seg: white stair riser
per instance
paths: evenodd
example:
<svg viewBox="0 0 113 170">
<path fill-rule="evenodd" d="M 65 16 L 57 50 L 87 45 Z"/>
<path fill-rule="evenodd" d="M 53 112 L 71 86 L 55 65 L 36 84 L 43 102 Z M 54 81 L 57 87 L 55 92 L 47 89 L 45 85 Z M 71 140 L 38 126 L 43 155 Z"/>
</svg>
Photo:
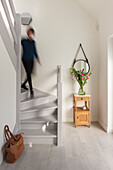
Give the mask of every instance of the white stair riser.
<svg viewBox="0 0 113 170">
<path fill-rule="evenodd" d="M 49 97 L 45 97 L 41 98 L 35 99 L 29 101 L 23 102 L 21 102 L 21 110 L 29 109 L 30 108 L 40 105 L 45 104 L 49 102 Z"/>
<path fill-rule="evenodd" d="M 46 108 L 48 109 L 45 109 L 38 111 L 31 112 L 21 113 L 21 120 L 32 118 L 34 118 L 42 116 L 47 116 L 53 114 L 55 114 L 57 110 L 56 108 L 50 109 Z"/>
<path fill-rule="evenodd" d="M 52 103 L 57 102 L 57 97 L 53 96 L 50 96 L 49 98 L 49 102 Z"/>
<path fill-rule="evenodd" d="M 23 99 L 24 100 L 29 97 L 29 92 L 23 92 L 25 93 L 21 93 L 21 98 L 20 96 L 22 102 Z"/>
<path fill-rule="evenodd" d="M 24 144 L 30 144 L 28 145 L 35 144 L 52 144 L 56 145 L 57 143 L 57 138 L 52 138 L 54 137 L 49 138 L 51 137 L 47 138 L 46 136 L 46 138 L 42 137 L 24 137 Z"/>
<path fill-rule="evenodd" d="M 45 104 L 51 102 L 56 102 L 57 101 L 56 97 L 52 96 L 45 96 L 47 97 L 37 98 L 39 99 L 34 99 L 29 101 L 23 102 L 21 102 L 21 110 L 28 109 L 32 107 L 39 106 L 37 105 Z"/>
<path fill-rule="evenodd" d="M 42 129 L 42 128 L 47 122 L 43 123 L 28 123 L 30 124 L 25 123 L 21 123 L 21 129 Z M 56 129 L 57 124 L 55 123 L 56 124 L 53 123 L 51 124 L 46 128 L 49 129 Z"/>
<path fill-rule="evenodd" d="M 44 95 L 50 95 L 50 94 L 39 90 L 34 88 L 33 91 L 34 89 L 34 94 L 37 95 L 39 94 Z"/>
<path fill-rule="evenodd" d="M 24 92 L 22 92 L 21 95 L 21 101 L 24 100 L 30 96 L 30 92 L 28 91 Z M 38 95 L 47 95 L 47 93 L 40 91 L 36 89 L 34 89 L 34 92 L 35 96 Z M 54 101 L 56 97 L 51 95 L 53 97 L 53 101 Z M 49 94 L 48 93 L 48 95 L 49 95 Z"/>
</svg>

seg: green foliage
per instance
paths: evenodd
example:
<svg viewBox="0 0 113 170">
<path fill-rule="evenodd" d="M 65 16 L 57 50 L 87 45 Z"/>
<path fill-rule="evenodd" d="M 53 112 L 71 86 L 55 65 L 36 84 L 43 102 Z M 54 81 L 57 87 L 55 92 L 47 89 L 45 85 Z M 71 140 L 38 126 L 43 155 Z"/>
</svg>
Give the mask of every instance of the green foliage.
<svg viewBox="0 0 113 170">
<path fill-rule="evenodd" d="M 79 70 L 81 71 L 76 71 L 74 67 L 71 69 L 70 67 L 70 70 L 73 75 L 78 82 L 81 87 L 83 87 L 87 82 L 92 73 L 91 72 L 89 73 L 84 73 L 86 72 Z"/>
</svg>

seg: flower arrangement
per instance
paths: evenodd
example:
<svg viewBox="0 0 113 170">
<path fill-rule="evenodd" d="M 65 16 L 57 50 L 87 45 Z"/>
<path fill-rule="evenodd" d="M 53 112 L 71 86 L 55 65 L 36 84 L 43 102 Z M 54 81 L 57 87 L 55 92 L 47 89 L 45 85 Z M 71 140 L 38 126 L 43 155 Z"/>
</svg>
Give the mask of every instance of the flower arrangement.
<svg viewBox="0 0 113 170">
<path fill-rule="evenodd" d="M 86 84 L 92 73 L 91 72 L 89 73 L 85 73 L 83 69 L 82 71 L 80 70 L 81 71 L 76 71 L 74 67 L 72 69 L 70 68 L 71 73 L 72 73 L 78 82 L 80 86 L 78 94 L 81 95 L 85 95 L 85 91 L 83 89 L 84 85 Z"/>
</svg>

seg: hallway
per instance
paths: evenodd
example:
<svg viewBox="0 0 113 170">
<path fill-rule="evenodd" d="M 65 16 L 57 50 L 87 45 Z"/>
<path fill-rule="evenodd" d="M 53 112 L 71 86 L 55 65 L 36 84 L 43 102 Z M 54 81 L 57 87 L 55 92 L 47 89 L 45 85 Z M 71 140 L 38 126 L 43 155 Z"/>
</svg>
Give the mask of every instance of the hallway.
<svg viewBox="0 0 113 170">
<path fill-rule="evenodd" d="M 81 126 L 76 128 L 76 130 L 73 123 L 64 123 L 63 126 L 63 147 L 57 147 L 53 145 L 35 145 L 31 148 L 27 145 L 25 146 L 25 150 L 21 156 L 15 164 L 7 164 L 4 162 L 0 168 L 0 170 L 53 170 L 113 170 L 113 134 L 109 134 L 105 133 L 98 123 L 92 123 L 92 124 L 91 128 Z"/>
</svg>

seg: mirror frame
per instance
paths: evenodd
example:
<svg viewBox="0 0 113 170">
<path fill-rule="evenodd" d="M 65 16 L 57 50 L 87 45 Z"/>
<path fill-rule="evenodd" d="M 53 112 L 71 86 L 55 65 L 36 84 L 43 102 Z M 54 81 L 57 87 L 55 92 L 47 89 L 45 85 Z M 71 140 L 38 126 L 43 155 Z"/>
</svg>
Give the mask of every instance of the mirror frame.
<svg viewBox="0 0 113 170">
<path fill-rule="evenodd" d="M 88 61 L 81 59 L 79 59 L 75 61 L 74 65 L 79 61 L 83 61 L 88 64 L 88 72 L 86 72 L 87 75 L 90 71 L 90 67 L 89 62 L 86 62 Z M 74 66 L 73 65 L 73 67 L 74 67 Z M 77 71 L 78 71 L 78 70 L 77 69 Z"/>
<path fill-rule="evenodd" d="M 73 62 L 72 67 L 73 68 L 76 62 L 79 61 L 83 61 L 87 63 L 89 67 L 87 74 L 90 72 L 90 65 L 85 53 L 83 49 L 82 44 L 80 44 L 76 54 Z M 85 58 L 85 60 L 83 59 L 78 59 L 77 61 L 77 57 L 80 49 L 81 49 Z"/>
</svg>

